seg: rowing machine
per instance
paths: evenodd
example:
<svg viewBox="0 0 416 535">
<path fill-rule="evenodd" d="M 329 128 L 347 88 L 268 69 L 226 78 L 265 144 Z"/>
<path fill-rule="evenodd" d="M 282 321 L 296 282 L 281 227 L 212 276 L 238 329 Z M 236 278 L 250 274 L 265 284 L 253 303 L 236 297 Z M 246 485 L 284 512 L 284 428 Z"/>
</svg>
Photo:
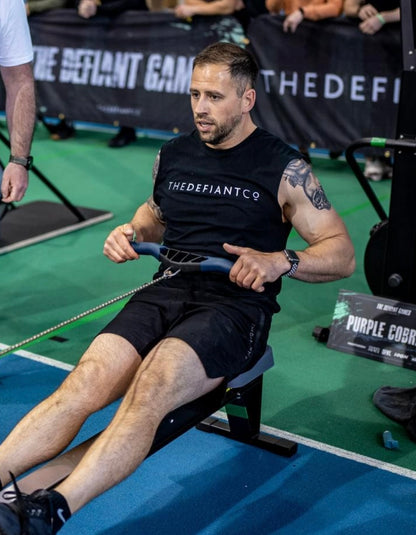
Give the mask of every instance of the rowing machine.
<svg viewBox="0 0 416 535">
<path fill-rule="evenodd" d="M 266 352 L 252 368 L 228 382 L 224 381 L 217 388 L 201 397 L 169 413 L 162 421 L 157 431 L 148 457 L 196 425 L 199 429 L 224 435 L 244 443 L 250 444 L 287 457 L 294 455 L 297 450 L 297 444 L 286 439 L 276 437 L 260 432 L 263 373 L 274 365 L 272 347 L 268 346 Z M 150 254 L 160 261 L 165 270 L 177 271 L 172 276 L 180 271 L 214 271 L 228 274 L 232 266 L 231 261 L 221 258 L 207 257 L 168 248 L 162 245 L 144 242 L 140 243 L 132 242 L 132 246 L 138 254 Z M 18 481 L 20 492 L 30 493 L 39 488 L 52 489 L 70 475 L 99 434 L 65 452 Z M 211 416 L 226 405 L 228 424 Z M 14 494 L 10 486 L 0 492 L 0 501 L 8 501 Z"/>
<path fill-rule="evenodd" d="M 260 423 L 263 373 L 274 365 L 272 349 L 268 346 L 266 352 L 252 368 L 227 383 L 225 382 L 211 392 L 169 413 L 160 424 L 148 456 L 156 452 L 195 426 L 199 429 L 223 435 L 235 440 L 287 457 L 293 456 L 297 451 L 297 444 L 289 440 L 269 435 L 260 431 Z M 18 484 L 21 492 L 30 493 L 40 488 L 52 489 L 70 475 L 99 434 L 70 449 L 19 480 Z M 7 502 L 15 497 L 12 484 L 0 492 L 0 502 Z M 228 423 L 222 421 L 212 415 L 225 406 L 228 418 Z"/>
</svg>

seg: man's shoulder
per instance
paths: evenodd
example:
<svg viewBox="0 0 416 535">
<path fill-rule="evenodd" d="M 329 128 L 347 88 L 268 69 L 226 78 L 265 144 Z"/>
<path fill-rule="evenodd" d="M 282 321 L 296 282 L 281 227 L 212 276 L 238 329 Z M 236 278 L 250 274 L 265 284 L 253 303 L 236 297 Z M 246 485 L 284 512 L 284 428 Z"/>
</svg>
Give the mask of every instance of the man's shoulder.
<svg viewBox="0 0 416 535">
<path fill-rule="evenodd" d="M 162 147 L 162 151 L 165 150 L 178 150 L 179 148 L 189 146 L 189 144 L 197 144 L 198 140 L 195 135 L 195 131 L 190 133 L 185 133 L 177 135 L 168 140 Z"/>
<path fill-rule="evenodd" d="M 296 159 L 302 157 L 298 150 L 293 147 L 276 135 L 267 130 L 261 128 L 257 128 L 255 132 L 255 136 L 258 142 L 265 150 L 287 155 L 289 158 Z"/>
</svg>

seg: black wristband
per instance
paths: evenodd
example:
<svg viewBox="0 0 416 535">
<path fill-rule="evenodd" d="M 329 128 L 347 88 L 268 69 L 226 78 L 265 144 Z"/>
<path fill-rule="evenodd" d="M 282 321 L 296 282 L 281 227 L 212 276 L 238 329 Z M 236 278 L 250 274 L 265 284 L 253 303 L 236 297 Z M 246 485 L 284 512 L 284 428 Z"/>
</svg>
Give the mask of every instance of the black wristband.
<svg viewBox="0 0 416 535">
<path fill-rule="evenodd" d="M 11 163 L 13 163 L 24 166 L 28 171 L 32 166 L 33 162 L 33 158 L 32 156 L 28 156 L 27 158 L 22 157 L 18 157 L 11 155 L 10 154 L 9 161 Z"/>
</svg>

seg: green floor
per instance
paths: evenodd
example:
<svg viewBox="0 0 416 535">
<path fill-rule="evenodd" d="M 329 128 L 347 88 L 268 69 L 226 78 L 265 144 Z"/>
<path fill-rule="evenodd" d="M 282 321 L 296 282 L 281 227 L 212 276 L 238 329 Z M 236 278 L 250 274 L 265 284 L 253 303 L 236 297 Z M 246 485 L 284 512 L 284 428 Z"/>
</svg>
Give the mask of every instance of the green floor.
<svg viewBox="0 0 416 535">
<path fill-rule="evenodd" d="M 332 202 L 343 217 L 350 231 L 357 253 L 357 270 L 351 278 L 339 282 L 313 285 L 286 279 L 280 301 L 282 312 L 275 317 L 270 337 L 276 360 L 276 366 L 265 375 L 263 423 L 322 442 L 414 470 L 416 466 L 416 445 L 408 439 L 404 429 L 380 414 L 371 402 L 372 392 L 382 385 L 413 386 L 416 372 L 331 350 L 311 337 L 315 325 L 329 326 L 339 289 L 370 293 L 363 272 L 363 257 L 370 229 L 379 219 L 345 162 L 314 158 L 314 168 Z M 111 134 L 78 130 L 75 138 L 59 142 L 51 141 L 42 125 L 36 131 L 33 147 L 36 165 L 74 204 L 113 211 L 114 218 L 100 224 L 0 256 L 0 275 L 2 282 L 2 306 L 0 310 L 0 343 L 13 344 L 148 281 L 156 262 L 150 258 L 122 265 L 114 265 L 102 255 L 103 240 L 113 227 L 129 220 L 137 205 L 145 200 L 151 189 L 151 169 L 155 155 L 162 141 L 143 138 L 123 149 L 109 149 L 106 144 Z M 45 340 L 30 346 L 29 351 L 74 364 L 95 333 L 112 315 L 108 314 L 93 321 L 79 325 L 61 335 L 66 341 Z M 24 201 L 56 198 L 32 175 L 30 187 Z M 388 450 L 383 447 L 381 435 L 387 428 L 400 443 L 400 450 Z M 388 181 L 373 185 L 387 210 L 390 187 Z M 290 236 L 291 248 L 303 248 L 298 237 Z M 8 152 L 1 146 L 0 158 L 5 158 Z"/>
</svg>

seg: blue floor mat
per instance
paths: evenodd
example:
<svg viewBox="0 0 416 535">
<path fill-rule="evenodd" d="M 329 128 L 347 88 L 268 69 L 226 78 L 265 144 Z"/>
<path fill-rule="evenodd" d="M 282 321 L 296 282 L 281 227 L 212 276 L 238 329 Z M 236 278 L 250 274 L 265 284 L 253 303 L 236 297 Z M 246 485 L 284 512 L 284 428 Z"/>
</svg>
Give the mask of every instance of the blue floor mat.
<svg viewBox="0 0 416 535">
<path fill-rule="evenodd" d="M 236 443 L 226 438 L 191 430 L 144 462 L 135 473 L 119 485 L 96 499 L 75 515 L 61 531 L 62 535 L 154 535 L 234 535 L 365 534 L 376 535 L 413 532 L 416 521 L 415 503 L 416 487 L 415 480 L 302 445 L 294 457 L 287 459 L 253 447 Z M 31 407 L 51 392 L 65 377 L 67 371 L 13 355 L 0 360 L 1 423 L 0 440 Z M 80 439 L 84 439 L 104 426 L 114 411 L 114 406 L 90 419 L 81 431 Z"/>
</svg>

